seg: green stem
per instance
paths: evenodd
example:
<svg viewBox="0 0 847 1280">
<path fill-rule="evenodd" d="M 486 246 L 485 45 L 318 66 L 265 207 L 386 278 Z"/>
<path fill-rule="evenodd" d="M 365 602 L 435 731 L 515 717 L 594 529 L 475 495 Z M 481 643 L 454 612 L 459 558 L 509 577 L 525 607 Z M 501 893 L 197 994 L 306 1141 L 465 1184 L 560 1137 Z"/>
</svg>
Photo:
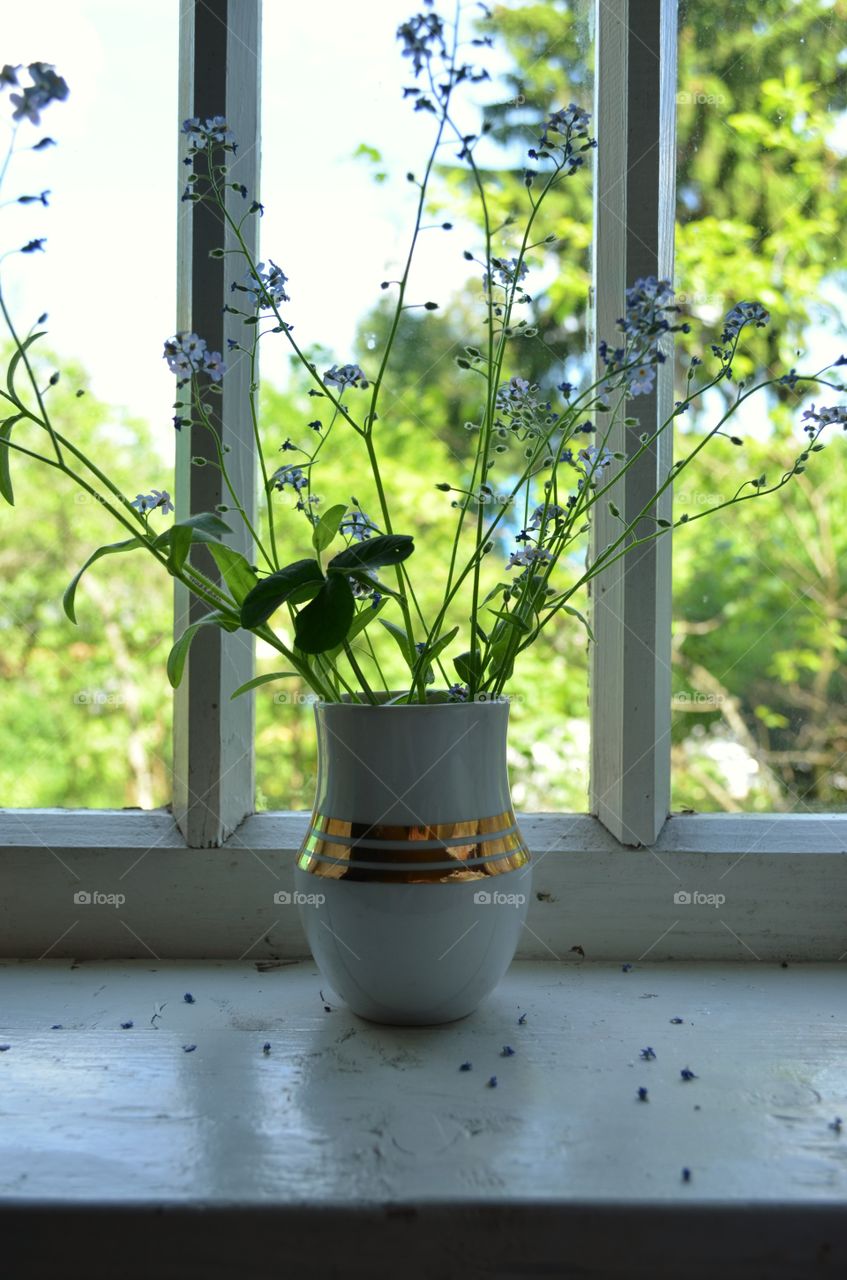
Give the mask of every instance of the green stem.
<svg viewBox="0 0 847 1280">
<path fill-rule="evenodd" d="M 0 310 L 18 352 L 26 370 L 43 418 L 43 423 L 51 437 L 59 463 L 63 461 L 57 435 L 53 429 L 46 411 L 42 394 L 37 382 L 27 353 L 19 339 L 10 314 L 7 308 L 1 290 L 0 293 Z M 24 409 L 22 402 L 15 400 L 18 407 Z"/>
<path fill-rule="evenodd" d="M 228 491 L 236 507 L 257 548 L 273 573 L 278 566 L 266 550 L 233 485 L 226 466 L 223 444 L 218 431 L 213 423 L 201 398 L 200 390 L 196 383 L 196 375 L 192 376 L 192 399 L 201 416 L 201 425 L 211 433 L 218 455 L 219 467 Z"/>
<path fill-rule="evenodd" d="M 371 705 L 377 705 L 377 699 L 370 687 L 365 676 L 360 667 L 351 646 L 346 640 L 343 646 L 345 654 L 352 669 L 357 678 L 360 682 L 361 688 Z"/>
<path fill-rule="evenodd" d="M 275 528 L 275 517 L 270 492 L 267 466 L 261 443 L 256 396 L 258 386 L 257 379 L 257 367 L 258 337 L 254 337 L 250 353 L 250 379 L 249 402 L 254 438 L 263 480 L 263 488 L 268 514 L 268 524 L 272 563 L 275 569 L 279 569 L 279 559 L 277 550 Z"/>
</svg>

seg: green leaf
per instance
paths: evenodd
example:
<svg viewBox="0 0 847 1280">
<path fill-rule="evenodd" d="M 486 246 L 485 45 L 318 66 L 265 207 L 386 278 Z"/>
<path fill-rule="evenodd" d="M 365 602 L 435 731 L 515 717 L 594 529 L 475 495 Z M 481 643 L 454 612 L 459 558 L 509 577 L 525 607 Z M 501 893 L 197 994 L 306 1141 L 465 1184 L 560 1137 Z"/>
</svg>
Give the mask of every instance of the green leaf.
<svg viewBox="0 0 847 1280">
<path fill-rule="evenodd" d="M 499 619 L 502 624 L 509 627 L 518 629 L 526 632 L 532 629 L 531 625 L 523 618 L 516 614 L 503 611 L 492 611 L 494 616 Z M 495 630 L 495 635 L 502 635 L 502 629 L 498 626 Z"/>
<path fill-rule="evenodd" d="M 9 505 L 14 505 L 14 495 L 10 467 L 10 460 L 11 450 L 8 446 L 4 447 L 2 442 L 10 439 L 13 426 L 23 418 L 24 414 L 17 414 L 5 420 L 0 427 L 0 493 Z"/>
<path fill-rule="evenodd" d="M 596 642 L 594 634 L 590 625 L 586 617 L 578 610 L 572 606 L 562 605 L 561 609 L 566 613 L 577 618 L 584 626 L 589 637 L 592 642 Z"/>
<path fill-rule="evenodd" d="M 173 574 L 178 574 L 182 569 L 188 557 L 192 544 L 200 542 L 205 544 L 216 545 L 219 539 L 232 531 L 228 525 L 215 514 L 206 512 L 196 515 L 176 523 L 158 535 L 153 542 L 154 547 L 168 550 L 167 568 Z"/>
<path fill-rule="evenodd" d="M 234 531 L 216 513 L 204 512 L 187 518 L 176 523 L 157 536 L 153 543 L 154 547 L 159 548 L 170 545 L 175 536 L 180 538 L 176 531 L 185 528 L 195 531 L 195 535 L 191 540 L 207 542 L 211 539 L 217 540 Z"/>
<path fill-rule="evenodd" d="M 97 549 L 87 560 L 69 584 L 63 596 L 63 607 L 66 615 L 73 623 L 77 622 L 75 610 L 75 596 L 77 587 L 83 575 L 90 566 L 102 557 L 127 551 L 147 545 L 143 539 L 135 537 L 118 543 L 105 545 Z"/>
<path fill-rule="evenodd" d="M 182 570 L 194 538 L 194 529 L 179 523 L 172 527 L 170 539 L 168 545 L 168 568 L 171 573 L 177 574 Z"/>
<path fill-rule="evenodd" d="M 326 580 L 315 597 L 295 618 L 295 633 L 297 645 L 301 651 L 307 654 L 323 653 L 344 642 L 350 629 L 355 613 L 355 601 L 348 580 L 340 574 Z"/>
<path fill-rule="evenodd" d="M 228 588 L 237 604 L 241 605 L 251 591 L 259 581 L 255 572 L 247 560 L 241 553 L 222 543 L 212 542 L 208 548 Z"/>
<path fill-rule="evenodd" d="M 517 608 L 523 617 L 526 613 L 526 605 L 537 612 L 548 593 L 548 584 L 544 576 L 534 575 L 527 586 L 523 595 L 517 602 Z"/>
<path fill-rule="evenodd" d="M 328 509 L 321 517 L 313 531 L 312 540 L 313 547 L 319 554 L 329 546 L 337 534 L 340 523 L 347 510 L 346 504 L 339 504 Z"/>
<path fill-rule="evenodd" d="M 377 618 L 379 614 L 386 606 L 388 601 L 383 599 L 376 605 L 369 604 L 359 610 L 356 614 L 345 639 L 348 644 L 373 621 Z M 328 652 L 328 657 L 332 662 L 341 652 L 344 645 L 340 645 Z"/>
<path fill-rule="evenodd" d="M 394 638 L 409 669 L 413 671 L 416 663 L 417 653 L 410 645 L 407 632 L 396 624 L 388 620 L 380 619 L 382 625 Z"/>
<path fill-rule="evenodd" d="M 416 655 L 416 661 L 413 675 L 417 678 L 422 669 L 424 678 L 426 684 L 434 683 L 434 676 L 433 665 L 441 653 L 455 638 L 459 630 L 458 625 L 449 632 L 440 637 L 435 643 L 421 653 Z"/>
<path fill-rule="evenodd" d="M 187 627 L 170 651 L 167 661 L 167 673 L 170 684 L 173 688 L 177 688 L 181 682 L 187 657 L 192 641 L 199 630 L 206 626 L 215 625 L 229 631 L 237 629 L 237 622 L 218 612 L 212 612 Z"/>
<path fill-rule="evenodd" d="M 479 680 L 482 674 L 482 664 L 480 654 L 467 652 L 454 659 L 454 666 L 461 680 L 468 685 L 475 685 Z"/>
<path fill-rule="evenodd" d="M 488 604 L 495 597 L 502 594 L 511 584 L 500 582 L 490 589 L 481 602 L 480 607 L 481 608 Z"/>
<path fill-rule="evenodd" d="M 347 548 L 332 559 L 327 566 L 327 572 L 339 573 L 399 564 L 408 558 L 414 550 L 414 539 L 408 535 L 389 534 L 370 538 Z"/>
<path fill-rule="evenodd" d="M 320 588 L 324 580 L 320 567 L 316 561 L 308 559 L 295 561 L 258 582 L 247 594 L 241 603 L 241 625 L 247 629 L 252 629 L 265 623 L 281 604 L 293 599 L 296 592 L 302 600 L 302 589 Z"/>
<path fill-rule="evenodd" d="M 450 631 L 441 636 L 433 645 L 423 651 L 416 659 L 418 663 L 422 660 L 428 667 L 432 665 L 443 651 L 455 638 L 460 628 L 457 626 Z"/>
<path fill-rule="evenodd" d="M 280 671 L 257 676 L 242 685 L 232 693 L 230 700 L 233 700 L 242 694 L 252 689 L 269 682 L 279 679 L 297 675 L 297 673 L 292 671 Z"/>
<path fill-rule="evenodd" d="M 46 334 L 46 329 L 32 333 L 24 342 L 22 342 L 12 356 L 7 370 L 7 387 L 9 396 L 13 403 L 22 407 L 14 388 L 14 384 L 17 367 L 29 347 L 37 340 Z"/>
<path fill-rule="evenodd" d="M 492 644 L 490 655 L 489 669 L 492 674 L 496 674 L 498 678 L 505 680 L 510 679 L 514 670 L 514 660 L 516 648 L 514 644 L 514 638 L 511 633 L 507 633 L 503 637 Z M 504 659 L 507 661 L 503 667 Z"/>
</svg>

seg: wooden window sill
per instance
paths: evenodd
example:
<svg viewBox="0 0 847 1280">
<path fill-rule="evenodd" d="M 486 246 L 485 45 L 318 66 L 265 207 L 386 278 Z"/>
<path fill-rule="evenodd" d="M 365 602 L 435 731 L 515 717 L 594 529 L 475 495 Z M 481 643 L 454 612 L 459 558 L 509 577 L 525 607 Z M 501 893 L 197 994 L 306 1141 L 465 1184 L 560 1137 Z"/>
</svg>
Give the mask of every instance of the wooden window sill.
<svg viewBox="0 0 847 1280">
<path fill-rule="evenodd" d="M 847 1117 L 847 995 L 843 965 L 694 963 L 586 964 L 517 962 L 490 1000 L 469 1018 L 445 1028 L 389 1029 L 358 1020 L 324 988 L 312 962 L 8 961 L 0 965 L 0 1088 L 0 1235 L 7 1272 L 18 1280 L 55 1274 L 85 1280 L 215 1277 L 439 1276 L 724 1277 L 843 1275 L 847 1269 L 847 1135 L 832 1128 L 836 1116 Z"/>
</svg>

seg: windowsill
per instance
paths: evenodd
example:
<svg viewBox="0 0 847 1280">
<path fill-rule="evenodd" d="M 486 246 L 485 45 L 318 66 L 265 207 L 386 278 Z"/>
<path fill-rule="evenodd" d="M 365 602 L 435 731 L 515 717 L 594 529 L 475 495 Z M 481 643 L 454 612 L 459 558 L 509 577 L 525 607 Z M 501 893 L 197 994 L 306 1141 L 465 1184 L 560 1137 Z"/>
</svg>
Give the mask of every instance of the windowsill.
<svg viewBox="0 0 847 1280">
<path fill-rule="evenodd" d="M 401 1255 L 403 1275 L 567 1275 L 563 1259 L 581 1276 L 804 1277 L 824 1258 L 827 1274 L 843 1274 L 847 1261 L 847 1137 L 829 1127 L 836 1115 L 847 1117 L 844 966 L 695 965 L 517 964 L 479 1012 L 447 1028 L 383 1028 L 359 1020 L 323 990 L 332 1007 L 327 1013 L 311 960 L 264 969 L 250 963 L 119 962 L 71 964 L 51 961 L 0 965 L 2 1021 L 0 1187 L 4 1257 L 28 1260 L 14 1275 L 41 1276 L 52 1262 L 70 1278 L 270 1276 L 260 1259 L 286 1257 L 285 1273 L 307 1280 L 332 1274 L 355 1254 L 356 1267 L 336 1274 L 371 1276 L 396 1272 Z M 649 1088 L 649 1103 L 636 1100 L 641 1084 Z M 649 1044 L 656 1061 L 639 1060 Z M 684 1066 L 698 1077 L 683 1083 Z"/>
<path fill-rule="evenodd" d="M 530 960 L 572 959 L 572 948 L 579 945 L 590 960 L 806 960 L 837 961 L 847 956 L 847 930 L 843 908 L 847 895 L 847 815 L 673 815 L 652 848 L 622 847 L 594 817 L 576 814 L 520 815 L 521 828 L 533 855 L 533 893 L 518 958 Z M 142 958 L 295 959 L 308 954 L 296 907 L 278 905 L 274 895 L 293 889 L 294 858 L 309 815 L 268 811 L 248 818 L 222 848 L 188 849 L 168 811 L 0 810 L 0 955 L 34 958 Z M 73 895 L 80 890 L 125 896 L 121 908 L 76 905 Z M 678 903 L 678 892 L 703 894 L 706 900 Z M 708 895 L 724 899 L 717 907 Z"/>
</svg>

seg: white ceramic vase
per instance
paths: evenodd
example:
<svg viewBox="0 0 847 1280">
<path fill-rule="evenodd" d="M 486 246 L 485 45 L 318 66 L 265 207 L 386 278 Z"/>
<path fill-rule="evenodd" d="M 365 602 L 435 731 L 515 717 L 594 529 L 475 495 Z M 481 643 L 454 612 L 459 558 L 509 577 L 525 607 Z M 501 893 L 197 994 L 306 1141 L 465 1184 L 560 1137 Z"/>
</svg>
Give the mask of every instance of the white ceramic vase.
<svg viewBox="0 0 847 1280">
<path fill-rule="evenodd" d="M 429 1025 L 449 1022 L 467 1015 L 493 990 L 513 959 L 531 891 L 531 864 L 511 807 L 506 760 L 508 700 L 450 703 L 435 696 L 427 705 L 317 704 L 318 774 L 315 808 L 296 866 L 297 903 L 312 954 L 327 984 L 360 1016 L 382 1023 Z"/>
</svg>

